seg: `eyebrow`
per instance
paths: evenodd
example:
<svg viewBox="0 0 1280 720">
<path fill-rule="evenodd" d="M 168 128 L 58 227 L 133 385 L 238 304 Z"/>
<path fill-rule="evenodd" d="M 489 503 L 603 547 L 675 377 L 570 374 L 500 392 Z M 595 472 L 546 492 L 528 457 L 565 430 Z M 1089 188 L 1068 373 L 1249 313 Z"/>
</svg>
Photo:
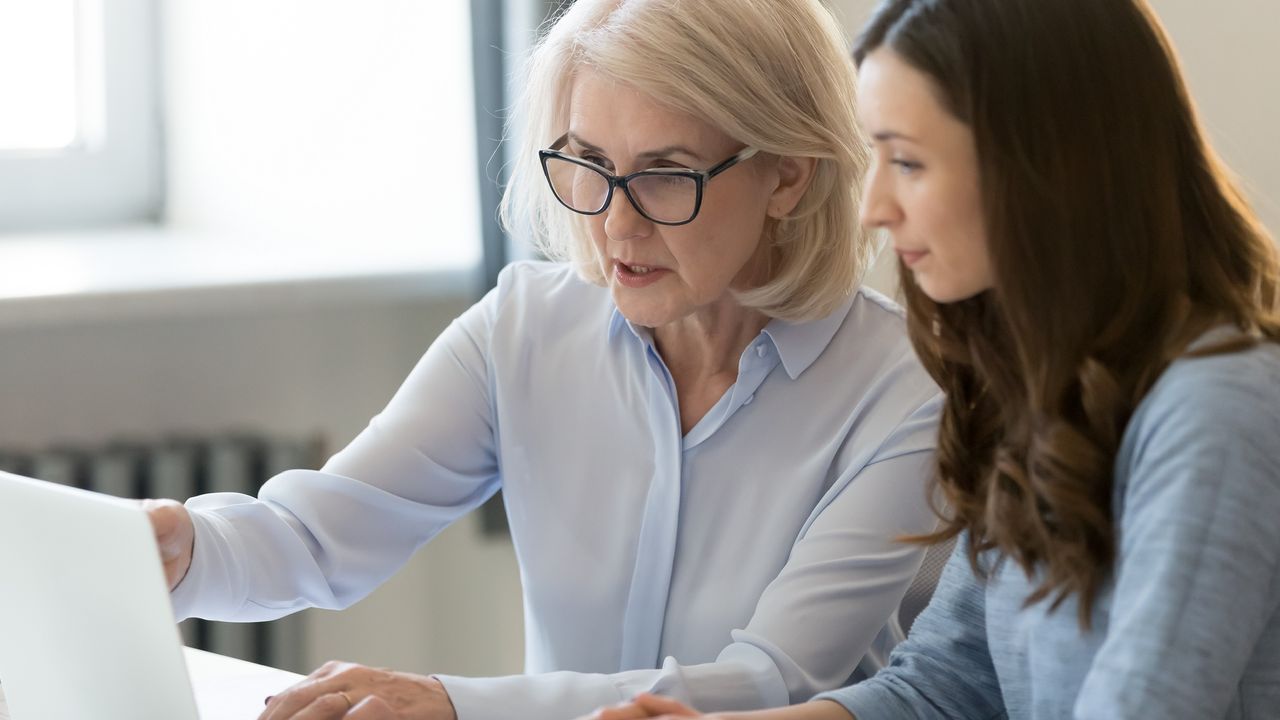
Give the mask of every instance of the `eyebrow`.
<svg viewBox="0 0 1280 720">
<path fill-rule="evenodd" d="M 901 140 L 914 143 L 919 144 L 919 140 L 913 137 L 897 131 L 882 131 L 872 134 L 874 141 L 883 142 L 897 140 Z"/>
<path fill-rule="evenodd" d="M 706 160 L 703 156 L 681 145 L 670 145 L 640 153 L 636 159 L 659 159 L 682 153 L 697 160 Z M 608 154 L 601 148 L 587 141 L 575 133 L 571 131 L 567 133 L 567 138 L 581 147 L 585 150 L 594 152 L 604 155 Z"/>
</svg>

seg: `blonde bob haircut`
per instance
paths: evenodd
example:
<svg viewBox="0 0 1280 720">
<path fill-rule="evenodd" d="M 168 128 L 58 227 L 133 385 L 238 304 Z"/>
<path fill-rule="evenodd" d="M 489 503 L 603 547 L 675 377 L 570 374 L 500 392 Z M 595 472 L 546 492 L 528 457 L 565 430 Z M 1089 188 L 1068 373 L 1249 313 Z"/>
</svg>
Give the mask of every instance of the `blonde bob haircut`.
<svg viewBox="0 0 1280 720">
<path fill-rule="evenodd" d="M 528 236 L 546 257 L 571 262 L 584 279 L 603 286 L 605 279 L 584 219 L 559 205 L 546 185 L 537 154 L 566 132 L 575 69 L 585 67 L 638 90 L 673 109 L 704 121 L 740 142 L 776 156 L 817 158 L 816 168 L 810 187 L 787 219 L 766 221 L 763 242 L 769 243 L 769 273 L 763 285 L 736 293 L 740 304 L 789 321 L 813 320 L 829 314 L 856 289 L 875 249 L 872 235 L 858 224 L 858 201 L 869 152 L 854 113 L 855 72 L 840 27 L 819 0 L 577 0 L 552 23 L 532 51 L 514 119 L 518 152 L 501 206 L 502 223 L 512 234 Z"/>
</svg>

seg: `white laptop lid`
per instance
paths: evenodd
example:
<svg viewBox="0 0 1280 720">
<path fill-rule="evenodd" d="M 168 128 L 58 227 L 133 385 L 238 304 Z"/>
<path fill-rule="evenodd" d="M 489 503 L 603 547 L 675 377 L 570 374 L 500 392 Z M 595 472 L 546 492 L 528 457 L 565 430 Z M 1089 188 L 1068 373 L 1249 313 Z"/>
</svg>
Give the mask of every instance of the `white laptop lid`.
<svg viewBox="0 0 1280 720">
<path fill-rule="evenodd" d="M 0 682 L 13 720 L 197 720 L 197 713 L 161 564 L 148 518 L 136 503 L 0 472 Z"/>
</svg>

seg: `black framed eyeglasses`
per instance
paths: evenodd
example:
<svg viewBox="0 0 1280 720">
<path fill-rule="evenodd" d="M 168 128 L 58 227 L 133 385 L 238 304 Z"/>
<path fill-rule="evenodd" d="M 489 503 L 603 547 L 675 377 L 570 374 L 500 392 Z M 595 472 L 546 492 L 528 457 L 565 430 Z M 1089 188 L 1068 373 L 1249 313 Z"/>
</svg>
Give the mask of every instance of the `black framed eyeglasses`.
<svg viewBox="0 0 1280 720">
<path fill-rule="evenodd" d="M 759 149 L 749 147 L 709 169 L 701 171 L 681 168 L 652 168 L 620 176 L 614 175 L 604 168 L 581 158 L 561 152 L 569 139 L 566 133 L 549 149 L 539 151 L 542 168 L 555 197 L 568 209 L 584 215 L 599 215 L 609 207 L 615 188 L 621 188 L 632 205 L 643 217 L 657 224 L 676 226 L 692 222 L 699 212 L 706 183 L 735 165 L 756 155 Z"/>
</svg>

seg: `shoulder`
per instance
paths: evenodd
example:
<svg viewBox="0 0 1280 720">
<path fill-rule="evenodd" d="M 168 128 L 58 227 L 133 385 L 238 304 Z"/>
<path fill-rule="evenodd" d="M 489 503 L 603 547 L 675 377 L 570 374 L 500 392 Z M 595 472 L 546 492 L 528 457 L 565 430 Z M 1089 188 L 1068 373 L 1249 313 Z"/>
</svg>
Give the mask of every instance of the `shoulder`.
<svg viewBox="0 0 1280 720">
<path fill-rule="evenodd" d="M 607 328 L 613 309 L 612 299 L 607 289 L 590 283 L 582 278 L 570 264 L 544 261 L 516 261 L 501 269 L 495 284 L 484 297 L 459 316 L 451 326 L 450 336 L 460 333 L 470 337 L 472 342 L 494 350 L 492 343 L 504 343 L 522 346 L 546 337 L 564 338 L 566 328 L 585 333 L 593 328 Z M 603 336 L 603 329 L 596 333 Z"/>
<path fill-rule="evenodd" d="M 905 330 L 905 324 L 906 312 L 899 304 L 887 296 L 871 287 L 864 285 L 858 289 L 856 295 L 867 311 L 882 321 L 894 323 Z"/>
<path fill-rule="evenodd" d="M 906 330 L 905 311 L 891 299 L 875 290 L 867 287 L 861 287 L 829 317 L 817 322 L 824 322 L 839 317 L 838 324 L 832 342 L 856 342 L 860 337 L 863 343 L 873 339 L 877 348 L 896 354 L 909 349 Z"/>
<path fill-rule="evenodd" d="M 918 359 L 908 336 L 905 311 L 891 299 L 870 288 L 860 288 L 855 294 L 843 320 L 828 348 L 829 361 L 840 366 L 839 372 L 850 379 L 863 378 L 863 382 L 889 382 L 911 386 L 918 389 L 921 401 L 940 392 Z"/>
<path fill-rule="evenodd" d="M 1280 343 L 1261 342 L 1245 350 L 1177 360 L 1168 367 L 1138 407 L 1125 430 L 1117 462 L 1117 478 L 1122 484 L 1141 485 L 1151 477 L 1192 476 L 1215 476 L 1223 480 L 1215 486 L 1240 489 L 1261 483 L 1280 487 Z"/>
<path fill-rule="evenodd" d="M 561 294 L 588 293 L 601 290 L 598 286 L 593 285 L 584 280 L 569 263 L 538 260 L 521 260 L 509 264 L 500 271 L 496 284 L 499 294 L 503 296 L 520 296 L 534 294 L 544 298 L 557 296 Z"/>
<path fill-rule="evenodd" d="M 607 289 L 586 281 L 569 263 L 531 260 L 512 262 L 500 272 L 495 287 L 484 302 L 491 303 L 496 322 L 505 318 L 517 322 L 583 322 L 585 313 L 591 317 L 602 316 L 606 322 L 612 307 L 612 301 Z"/>
<path fill-rule="evenodd" d="M 859 344 L 864 348 L 865 353 L 874 347 L 883 357 L 906 360 L 915 365 L 915 355 L 908 338 L 905 311 L 890 298 L 870 288 L 860 288 L 855 294 L 842 325 L 837 334 L 837 339 Z"/>
<path fill-rule="evenodd" d="M 937 420 L 942 404 L 942 393 L 919 360 L 909 339 L 904 311 L 890 299 L 868 287 L 858 290 L 847 307 L 831 340 L 810 371 L 832 401 L 846 403 L 848 416 L 862 419 L 879 418 L 884 427 L 893 429 L 891 434 L 907 432 L 931 446 L 935 442 Z"/>
<path fill-rule="evenodd" d="M 1168 367 L 1142 401 L 1134 415 L 1130 430 L 1139 431 L 1174 425 L 1214 436 L 1223 434 L 1228 428 L 1251 435 L 1269 428 L 1274 433 L 1280 420 L 1280 343 L 1264 341 L 1241 351 L 1178 359 Z"/>
</svg>

